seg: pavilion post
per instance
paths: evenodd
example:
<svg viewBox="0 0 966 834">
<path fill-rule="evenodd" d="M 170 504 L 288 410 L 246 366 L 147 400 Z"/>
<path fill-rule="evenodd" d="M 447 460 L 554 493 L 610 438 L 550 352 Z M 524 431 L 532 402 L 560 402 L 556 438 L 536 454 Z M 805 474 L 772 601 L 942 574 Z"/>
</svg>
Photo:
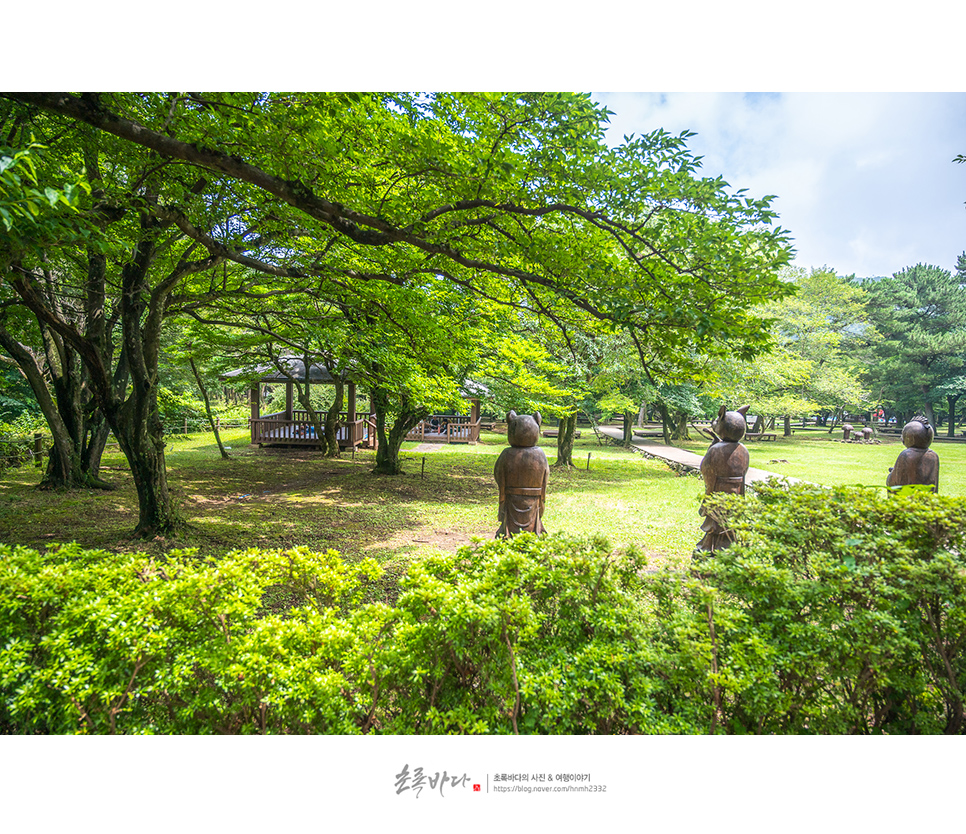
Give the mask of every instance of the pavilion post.
<svg viewBox="0 0 966 834">
<path fill-rule="evenodd" d="M 357 430 L 356 422 L 357 418 L 356 411 L 356 388 L 354 382 L 347 382 L 347 408 L 346 431 L 347 437 L 354 451 L 358 438 L 356 434 Z"/>
<path fill-rule="evenodd" d="M 293 417 L 293 382 L 290 380 L 286 382 L 286 408 L 285 419 L 288 421 L 292 421 Z M 306 384 L 308 384 L 308 380 L 306 380 Z"/>
<path fill-rule="evenodd" d="M 256 422 L 260 417 L 260 385 L 257 384 L 250 389 L 249 395 L 251 412 L 250 428 L 251 430 L 251 442 L 256 443 L 256 436 L 257 426 Z"/>
<path fill-rule="evenodd" d="M 356 385 L 352 382 L 347 382 L 347 423 L 352 424 L 357 420 L 356 411 Z"/>
</svg>

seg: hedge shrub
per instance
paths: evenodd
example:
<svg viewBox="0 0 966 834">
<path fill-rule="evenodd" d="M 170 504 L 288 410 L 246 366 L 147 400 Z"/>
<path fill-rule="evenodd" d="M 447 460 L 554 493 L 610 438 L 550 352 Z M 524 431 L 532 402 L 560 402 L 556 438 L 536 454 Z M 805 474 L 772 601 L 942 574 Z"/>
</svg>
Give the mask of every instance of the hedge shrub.
<svg viewBox="0 0 966 834">
<path fill-rule="evenodd" d="M 966 500 L 921 494 L 906 497 L 865 490 L 764 487 L 752 498 L 722 501 L 718 509 L 739 535 L 736 546 L 698 563 L 692 572 L 648 570 L 640 552 L 612 553 L 605 540 L 522 535 L 508 542 L 489 541 L 413 563 L 394 607 L 364 600 L 381 573 L 374 561 L 346 564 L 333 552 L 247 550 L 213 561 L 191 551 L 173 552 L 165 559 L 56 545 L 43 553 L 19 547 L 0 547 L 0 731 L 24 733 L 706 733 L 963 733 L 966 626 Z M 268 610 L 267 598 L 293 601 L 283 613 Z"/>
<path fill-rule="evenodd" d="M 341 669 L 343 658 L 368 631 L 358 612 L 347 613 L 380 570 L 371 560 L 350 568 L 333 553 L 243 551 L 217 561 L 198 559 L 192 551 L 174 552 L 162 563 L 142 554 L 110 554 L 64 544 L 41 554 L 21 547 L 0 550 L 0 686 L 3 692 L 0 720 L 8 731 L 58 733 L 83 732 L 181 733 L 290 732 L 346 733 L 356 731 L 358 710 Z M 281 586 L 300 603 L 288 617 L 264 614 L 261 600 L 270 586 Z"/>
<path fill-rule="evenodd" d="M 335 553 L 244 551 L 216 561 L 199 559 L 192 551 L 172 552 L 163 563 L 142 554 L 110 554 L 69 545 L 55 546 L 43 554 L 24 548 L 0 547 L 0 721 L 8 732 L 99 732 L 182 733 L 229 732 L 393 733 L 612 732 L 632 725 L 660 731 L 668 722 L 648 712 L 645 681 L 635 671 L 644 637 L 642 611 L 634 596 L 642 563 L 637 553 L 612 556 L 605 542 L 522 536 L 508 544 L 492 542 L 415 563 L 405 580 L 396 608 L 359 601 L 381 572 L 372 560 L 346 566 Z M 265 612 L 261 603 L 269 588 L 296 601 L 283 615 Z"/>
<path fill-rule="evenodd" d="M 664 641 L 686 682 L 677 681 L 669 702 L 720 703 L 715 716 L 729 732 L 826 733 L 963 733 L 963 690 L 966 673 L 966 499 L 919 492 L 900 496 L 879 489 L 843 488 L 830 490 L 803 484 L 790 489 L 779 486 L 761 487 L 750 501 L 722 500 L 721 510 L 738 535 L 739 544 L 700 564 L 702 587 L 687 598 L 693 632 L 682 632 Z M 714 623 L 716 645 L 710 646 L 710 623 L 694 624 L 695 617 Z M 701 675 L 716 653 L 717 675 Z M 685 665 L 701 645 L 701 661 Z M 677 622 L 670 613 L 662 621 Z"/>
</svg>

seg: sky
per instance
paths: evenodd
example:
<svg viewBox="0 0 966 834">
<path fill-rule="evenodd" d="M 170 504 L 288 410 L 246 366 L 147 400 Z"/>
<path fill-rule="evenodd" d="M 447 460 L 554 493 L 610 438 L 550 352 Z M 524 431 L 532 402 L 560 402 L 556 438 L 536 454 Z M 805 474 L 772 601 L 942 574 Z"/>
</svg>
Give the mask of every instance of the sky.
<svg viewBox="0 0 966 834">
<path fill-rule="evenodd" d="M 966 93 L 735 93 L 593 93 L 594 99 L 612 111 L 607 141 L 618 144 L 624 135 L 645 133 L 658 128 L 677 134 L 686 130 L 698 134 L 687 141 L 692 153 L 703 157 L 701 175 L 722 177 L 735 189 L 746 188 L 750 197 L 777 196 L 772 205 L 779 215 L 778 224 L 792 234 L 796 265 L 808 268 L 828 266 L 841 275 L 884 276 L 921 262 L 953 270 L 958 256 L 966 250 L 966 164 L 952 163 L 954 156 L 966 153 Z"/>
</svg>

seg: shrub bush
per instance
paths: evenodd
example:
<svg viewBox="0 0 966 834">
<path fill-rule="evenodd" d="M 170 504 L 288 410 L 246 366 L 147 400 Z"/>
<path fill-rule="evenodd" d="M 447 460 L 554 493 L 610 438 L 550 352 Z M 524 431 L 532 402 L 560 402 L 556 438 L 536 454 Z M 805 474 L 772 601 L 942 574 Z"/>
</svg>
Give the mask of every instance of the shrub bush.
<svg viewBox="0 0 966 834">
<path fill-rule="evenodd" d="M 377 576 L 380 568 L 370 560 L 349 568 L 333 553 L 243 551 L 215 562 L 198 559 L 192 551 L 174 552 L 162 563 L 142 554 L 110 554 L 64 544 L 41 554 L 21 547 L 0 550 L 0 687 L 3 693 L 0 719 L 7 731 L 57 733 L 355 732 L 358 728 L 358 710 L 339 668 L 343 657 L 368 628 L 347 610 L 358 602 L 366 584 Z M 267 588 L 279 585 L 300 603 L 288 617 L 265 615 L 261 603 Z"/>
<path fill-rule="evenodd" d="M 660 621 L 677 624 L 663 635 L 669 663 L 674 663 L 678 674 L 669 691 L 675 701 L 706 705 L 715 705 L 712 716 L 728 732 L 825 733 L 963 733 L 963 686 L 966 682 L 966 499 L 921 493 L 898 496 L 879 489 L 827 489 L 804 485 L 789 489 L 779 486 L 762 487 L 749 501 L 722 500 L 719 507 L 738 536 L 738 544 L 699 564 L 702 586 L 687 593 L 676 614 L 667 613 Z"/>
<path fill-rule="evenodd" d="M 0 474 L 9 469 L 16 468 L 28 462 L 33 461 L 34 433 L 49 435 L 49 430 L 45 421 L 41 414 L 23 410 L 16 419 L 11 422 L 0 422 Z"/>
<path fill-rule="evenodd" d="M 613 555 L 605 539 L 577 540 L 559 535 L 539 537 L 524 533 L 511 540 L 479 543 L 454 555 L 440 555 L 414 564 L 401 584 L 391 649 L 382 654 L 382 686 L 393 694 L 381 700 L 376 714 L 382 727 L 390 732 L 557 733 L 672 732 L 690 729 L 656 711 L 645 673 L 648 618 L 639 601 L 644 560 L 637 551 Z"/>
<path fill-rule="evenodd" d="M 368 584 L 379 577 L 375 562 L 346 565 L 333 553 L 244 551 L 214 562 L 200 559 L 191 551 L 172 552 L 163 563 L 142 554 L 110 554 L 62 544 L 42 553 L 24 548 L 0 547 L 0 719 L 7 732 L 85 732 L 202 733 L 206 732 L 447 733 L 678 731 L 683 728 L 655 711 L 641 669 L 645 620 L 636 595 L 643 563 L 638 553 L 612 555 L 603 540 L 581 542 L 562 537 L 519 536 L 510 543 L 488 542 L 413 564 L 396 607 L 359 603 Z M 296 601 L 283 615 L 264 611 L 261 601 L 270 586 Z"/>
<path fill-rule="evenodd" d="M 962 733 L 966 672 L 966 500 L 925 494 L 898 497 L 873 490 L 763 487 L 752 499 L 723 499 L 717 507 L 738 534 L 738 544 L 696 564 L 693 572 L 648 571 L 640 552 L 613 553 L 603 539 L 521 535 L 508 542 L 490 541 L 415 562 L 403 580 L 396 606 L 361 602 L 381 571 L 372 560 L 348 566 L 333 552 L 244 550 L 212 562 L 185 550 L 163 559 L 54 545 L 46 553 L 0 546 L 0 731 L 62 733 L 514 733 Z M 266 610 L 266 593 L 294 603 L 282 613 Z"/>
<path fill-rule="evenodd" d="M 158 403 L 161 420 L 168 433 L 177 435 L 183 432 L 186 420 L 189 431 L 209 431 L 209 422 L 203 401 L 192 392 L 178 393 L 162 386 L 158 390 Z M 223 421 L 246 421 L 250 413 L 249 406 L 242 404 L 231 404 L 223 401 L 219 398 L 213 397 L 211 402 L 212 414 Z"/>
</svg>

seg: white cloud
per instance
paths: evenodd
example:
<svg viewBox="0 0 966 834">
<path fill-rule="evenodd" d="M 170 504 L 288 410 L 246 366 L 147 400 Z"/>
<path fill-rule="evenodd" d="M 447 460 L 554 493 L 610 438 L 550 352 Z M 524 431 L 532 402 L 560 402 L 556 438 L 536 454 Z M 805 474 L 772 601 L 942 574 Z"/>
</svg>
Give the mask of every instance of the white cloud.
<svg viewBox="0 0 966 834">
<path fill-rule="evenodd" d="M 595 94 L 600 102 L 613 111 L 611 139 L 618 142 L 624 133 L 643 133 L 661 127 L 675 134 L 688 129 L 698 134 L 687 143 L 694 153 L 703 157 L 702 174 L 722 177 L 735 188 L 745 188 L 756 198 L 775 193 L 780 224 L 791 232 L 797 252 L 796 263 L 805 266 L 830 266 L 843 274 L 884 275 L 922 261 L 952 269 L 958 255 L 966 249 L 966 167 L 951 163 L 955 154 L 966 153 L 966 94 L 874 93 L 806 93 L 745 95 L 733 93 L 678 93 L 666 94 Z"/>
</svg>

